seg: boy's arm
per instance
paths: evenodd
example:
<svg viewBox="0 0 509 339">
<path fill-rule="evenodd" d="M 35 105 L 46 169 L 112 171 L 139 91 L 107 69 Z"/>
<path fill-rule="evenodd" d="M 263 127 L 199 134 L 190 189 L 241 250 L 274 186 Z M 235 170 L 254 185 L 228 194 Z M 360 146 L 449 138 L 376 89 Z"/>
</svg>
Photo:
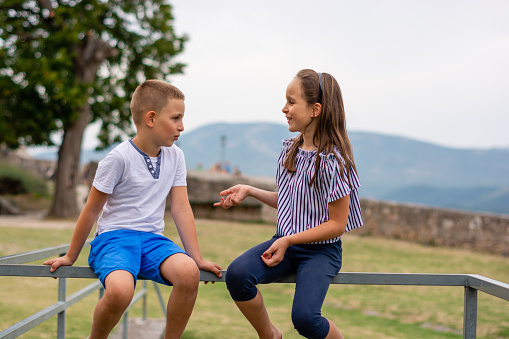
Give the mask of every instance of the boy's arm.
<svg viewBox="0 0 509 339">
<path fill-rule="evenodd" d="M 170 190 L 171 206 L 171 213 L 186 252 L 194 259 L 200 269 L 211 271 L 219 277 L 223 276 L 220 271 L 222 268 L 217 264 L 207 261 L 202 258 L 199 246 L 193 213 L 188 199 L 187 188 L 186 186 L 175 186 Z"/>
<path fill-rule="evenodd" d="M 78 257 L 88 237 L 93 226 L 109 195 L 99 191 L 94 187 L 92 187 L 85 206 L 81 212 L 76 224 L 75 228 L 67 254 L 61 257 L 48 260 L 43 263 L 45 265 L 51 265 L 50 272 L 54 272 L 59 266 L 69 266 L 74 264 Z"/>
<path fill-rule="evenodd" d="M 221 192 L 220 193 L 221 196 L 226 196 L 226 198 L 222 198 L 220 202 L 214 204 L 214 206 L 220 206 L 227 209 L 233 206 L 239 205 L 246 197 L 250 196 L 271 207 L 277 208 L 278 196 L 278 192 L 273 192 L 264 190 L 251 186 L 247 185 L 239 184 Z"/>
</svg>

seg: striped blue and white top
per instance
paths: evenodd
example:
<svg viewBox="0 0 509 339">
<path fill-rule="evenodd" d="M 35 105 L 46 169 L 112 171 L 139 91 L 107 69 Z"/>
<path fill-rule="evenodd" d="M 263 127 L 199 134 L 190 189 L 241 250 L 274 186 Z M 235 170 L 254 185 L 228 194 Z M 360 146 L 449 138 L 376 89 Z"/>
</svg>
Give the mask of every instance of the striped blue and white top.
<svg viewBox="0 0 509 339">
<path fill-rule="evenodd" d="M 321 153 L 320 169 L 312 186 L 308 186 L 314 174 L 317 152 L 299 149 L 296 158 L 296 172 L 290 173 L 284 169 L 283 164 L 294 138 L 290 138 L 283 141 L 283 146 L 278 161 L 276 181 L 278 188 L 278 206 L 276 235 L 284 236 L 298 233 L 317 226 L 327 221 L 329 217 L 328 204 L 350 194 L 350 203 L 348 219 L 345 233 L 363 225 L 357 187 L 361 187 L 356 172 L 351 169 L 349 177 L 353 188 L 349 187 L 346 170 L 342 178 L 340 174 L 340 165 L 336 157 L 332 154 Z M 316 242 L 316 244 L 336 243 L 341 237 L 337 237 L 326 241 Z M 344 161 L 338 150 L 337 153 L 339 160 Z"/>
</svg>

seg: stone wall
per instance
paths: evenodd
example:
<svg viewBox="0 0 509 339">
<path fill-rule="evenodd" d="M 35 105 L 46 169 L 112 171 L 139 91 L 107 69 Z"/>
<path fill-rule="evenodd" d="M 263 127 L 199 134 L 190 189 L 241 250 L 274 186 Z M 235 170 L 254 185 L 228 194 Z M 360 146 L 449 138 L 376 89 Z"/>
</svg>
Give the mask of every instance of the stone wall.
<svg viewBox="0 0 509 339">
<path fill-rule="evenodd" d="M 246 184 L 268 190 L 273 191 L 277 188 L 271 179 L 266 179 L 254 177 L 234 176 L 227 174 L 210 172 L 188 171 L 187 180 L 189 200 L 192 206 L 195 218 L 242 221 L 252 221 L 275 222 L 276 214 L 276 210 L 265 205 L 253 198 L 249 197 L 240 205 L 226 210 L 222 208 L 214 207 L 213 204 L 221 199 L 220 192 L 237 184 Z M 168 209 L 171 202 L 169 198 L 167 204 Z"/>
<path fill-rule="evenodd" d="M 402 239 L 430 245 L 464 248 L 507 256 L 509 252 L 509 216 L 484 213 L 469 212 L 409 204 L 393 203 L 384 201 L 368 200 L 361 200 L 364 226 L 355 231 L 358 234 L 366 234 L 390 238 Z"/>
<path fill-rule="evenodd" d="M 464 248 L 506 256 L 509 252 L 509 216 L 481 213 L 468 212 L 408 204 L 362 199 L 361 203 L 363 215 L 364 226 L 352 232 L 352 234 L 363 234 L 396 239 L 402 239 L 429 245 Z M 273 191 L 277 188 L 271 179 L 264 180 L 259 178 L 237 177 L 217 173 L 189 171 L 188 176 L 188 188 L 189 198 L 196 218 L 242 221 L 262 221 L 276 224 L 276 210 L 265 205 L 252 198 L 247 198 L 242 205 L 226 210 L 221 208 L 213 207 L 213 203 L 220 200 L 219 192 L 238 183 L 243 183 Z"/>
<path fill-rule="evenodd" d="M 484 213 L 477 213 L 415 205 L 363 199 L 361 203 L 362 207 L 364 226 L 354 231 L 353 234 L 362 234 L 407 240 L 430 245 L 464 248 L 506 256 L 509 254 L 509 216 Z M 189 198 L 196 218 L 242 221 L 260 221 L 276 224 L 276 210 L 265 205 L 252 198 L 246 199 L 242 205 L 226 210 L 212 206 L 221 199 L 219 192 L 236 184 L 242 183 L 273 191 L 277 189 L 273 178 L 245 177 L 209 172 L 189 171 L 187 177 Z M 27 156 L 21 156 L 0 150 L 0 161 L 12 163 L 30 169 L 44 177 L 50 177 L 56 165 L 52 162 L 34 160 Z M 91 165 L 89 170 L 91 178 L 95 171 L 95 167 Z M 168 198 L 167 207 L 169 208 L 170 202 Z"/>
</svg>

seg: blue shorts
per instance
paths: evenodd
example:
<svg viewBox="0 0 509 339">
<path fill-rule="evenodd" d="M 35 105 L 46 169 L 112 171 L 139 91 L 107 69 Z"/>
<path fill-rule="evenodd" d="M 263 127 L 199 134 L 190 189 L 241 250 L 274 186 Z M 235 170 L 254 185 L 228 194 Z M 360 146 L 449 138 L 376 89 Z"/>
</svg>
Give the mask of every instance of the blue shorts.
<svg viewBox="0 0 509 339">
<path fill-rule="evenodd" d="M 130 272 L 133 276 L 136 285 L 137 276 L 139 276 L 163 284 L 172 286 L 170 282 L 161 276 L 159 267 L 164 260 L 175 253 L 187 253 L 169 239 L 161 235 L 147 232 L 128 230 L 116 230 L 102 233 L 91 242 L 91 247 L 88 261 L 89 265 L 94 271 L 103 285 L 108 274 L 116 270 L 122 270 Z"/>
</svg>

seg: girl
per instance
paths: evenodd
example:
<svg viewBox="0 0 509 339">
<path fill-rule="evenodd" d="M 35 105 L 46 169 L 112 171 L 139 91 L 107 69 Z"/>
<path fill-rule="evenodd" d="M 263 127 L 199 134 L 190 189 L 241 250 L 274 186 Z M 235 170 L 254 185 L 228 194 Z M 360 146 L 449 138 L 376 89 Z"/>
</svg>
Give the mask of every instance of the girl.
<svg viewBox="0 0 509 339">
<path fill-rule="evenodd" d="M 286 89 L 286 103 L 283 110 L 291 132 L 301 132 L 297 137 L 284 140 L 278 162 L 276 182 L 279 192 L 271 192 L 245 185 L 237 185 L 219 193 L 225 198 L 213 205 L 228 208 L 240 204 L 246 197 L 251 196 L 268 205 L 278 209 L 276 233 L 273 238 L 249 250 L 233 261 L 228 268 L 226 278 L 227 287 L 235 303 L 257 332 L 260 338 L 282 338 L 282 334 L 270 321 L 257 284 L 273 282 L 296 272 L 296 287 L 292 310 L 292 321 L 299 334 L 308 338 L 344 338 L 335 324 L 321 315 L 321 308 L 331 280 L 340 271 L 342 260 L 341 235 L 345 232 L 361 226 L 362 221 L 357 189 L 360 186 L 346 129 L 344 108 L 340 88 L 333 76 L 306 69 L 300 71 Z"/>
</svg>

